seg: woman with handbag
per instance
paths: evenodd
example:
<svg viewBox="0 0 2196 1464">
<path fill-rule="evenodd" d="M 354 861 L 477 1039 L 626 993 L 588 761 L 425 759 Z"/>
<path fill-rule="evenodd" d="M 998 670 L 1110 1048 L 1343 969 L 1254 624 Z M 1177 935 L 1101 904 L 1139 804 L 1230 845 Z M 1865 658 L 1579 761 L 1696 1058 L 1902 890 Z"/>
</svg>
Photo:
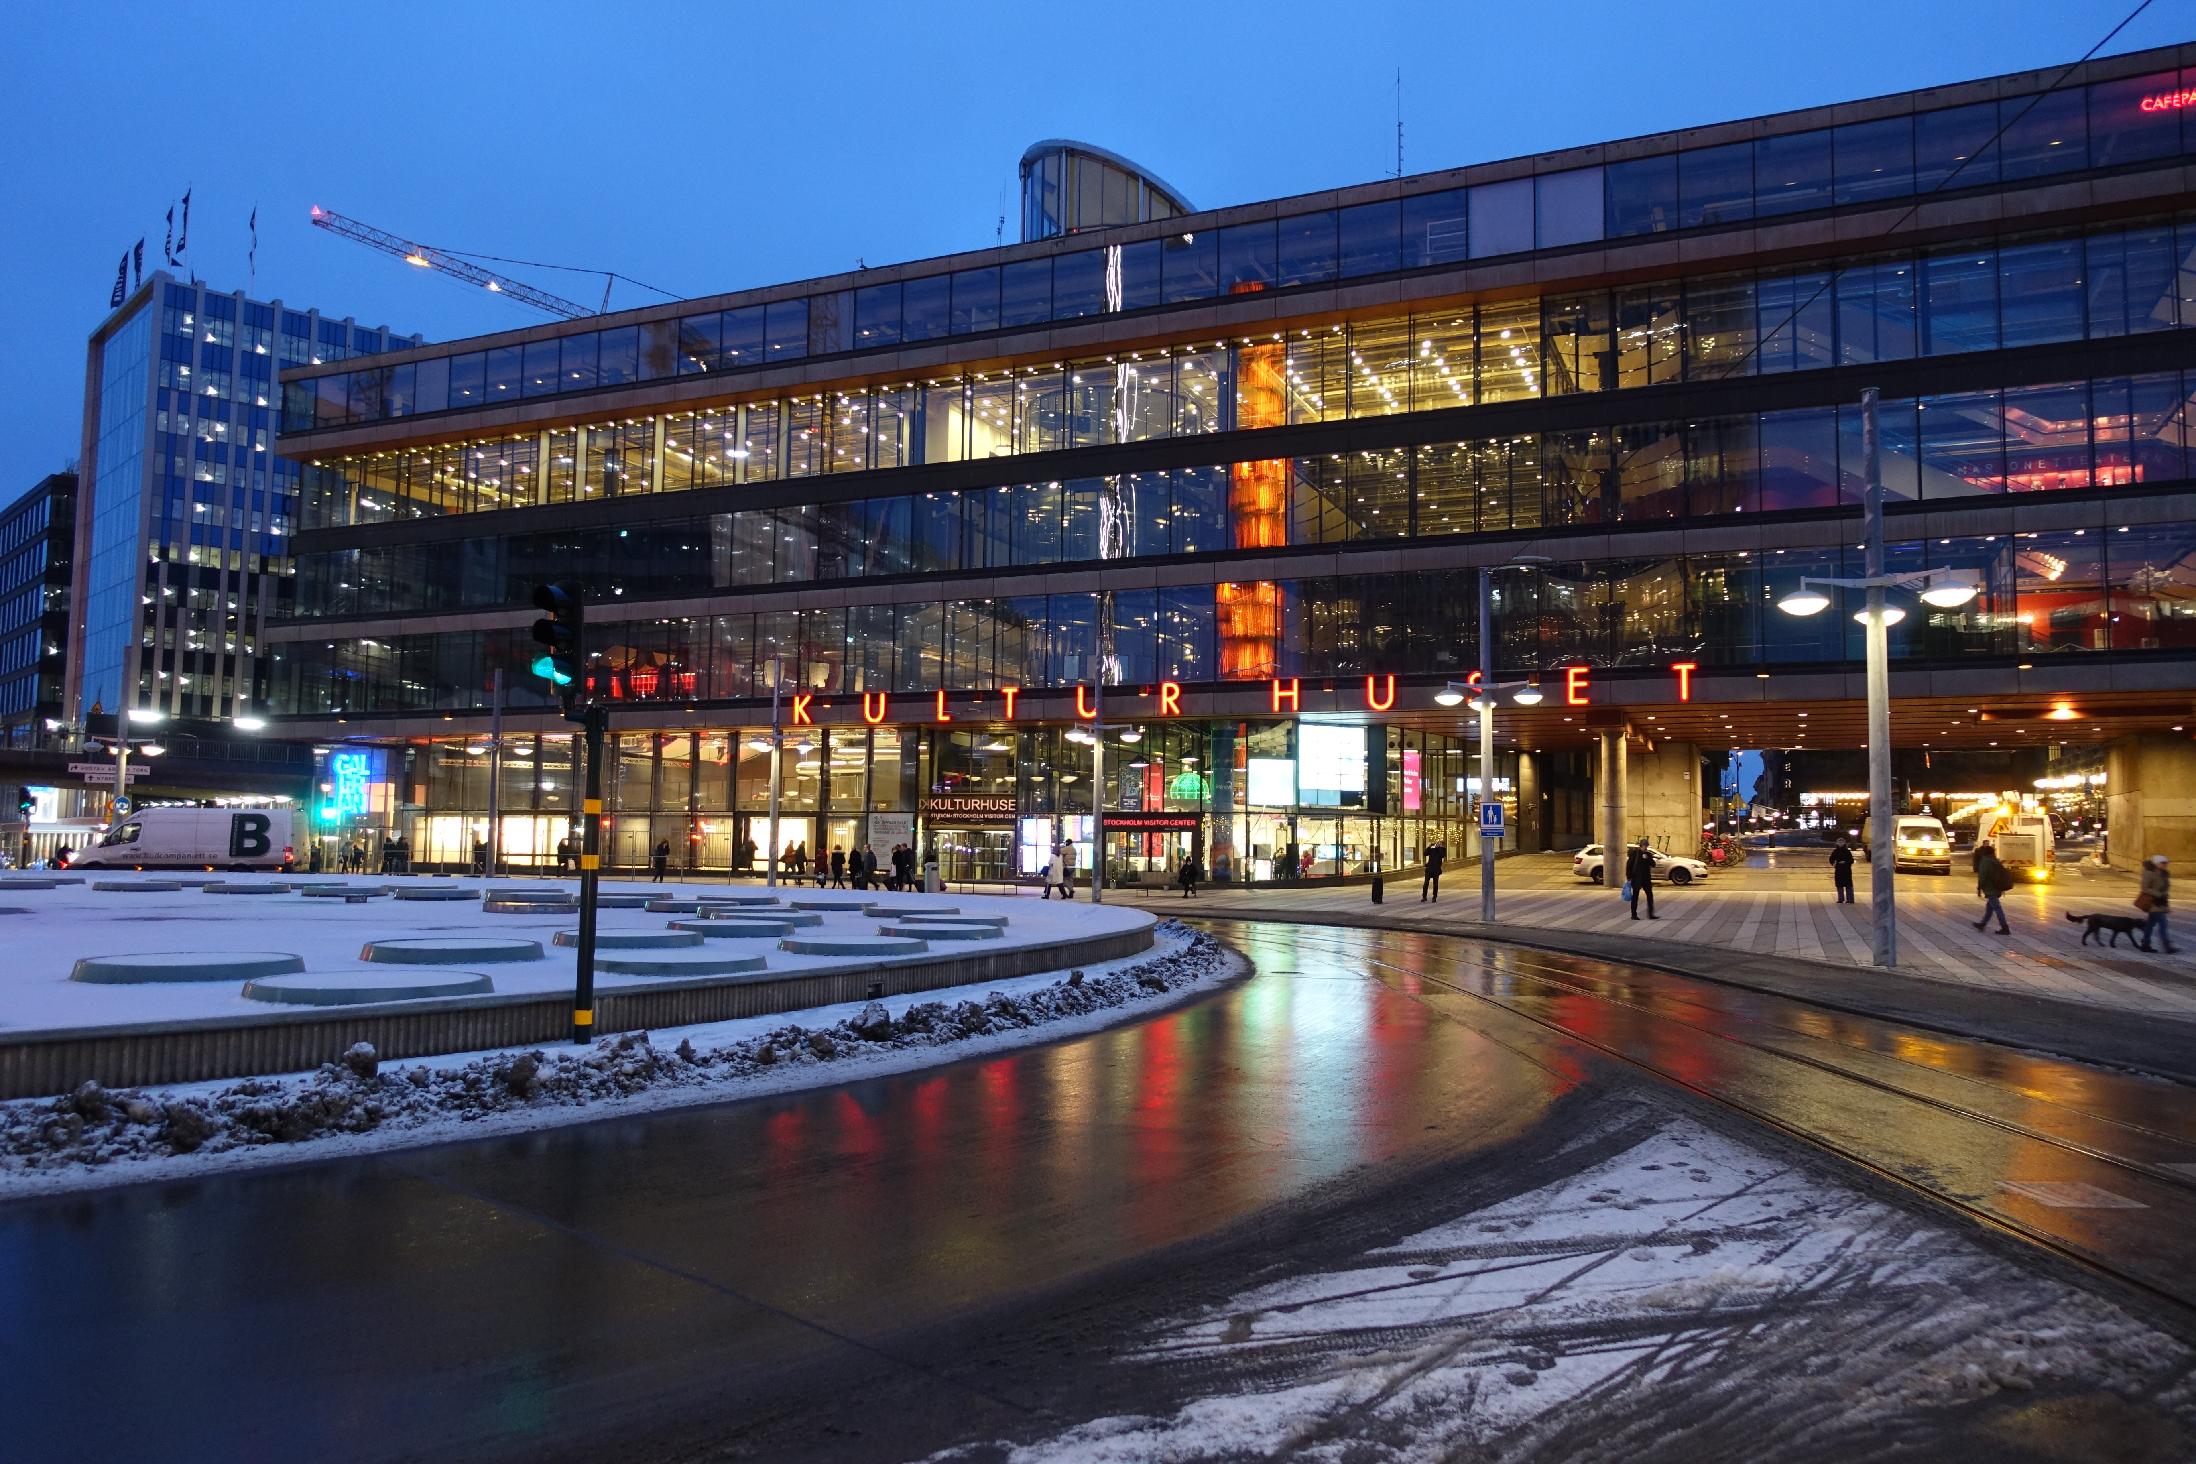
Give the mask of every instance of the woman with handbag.
<svg viewBox="0 0 2196 1464">
<path fill-rule="evenodd" d="M 2146 859 L 2141 876 L 2140 891 L 2135 901 L 2137 908 L 2147 916 L 2144 934 L 2146 941 L 2169 954 L 2177 953 L 2171 941 L 2168 920 L 2170 880 L 2167 855 L 2153 855 Z"/>
</svg>

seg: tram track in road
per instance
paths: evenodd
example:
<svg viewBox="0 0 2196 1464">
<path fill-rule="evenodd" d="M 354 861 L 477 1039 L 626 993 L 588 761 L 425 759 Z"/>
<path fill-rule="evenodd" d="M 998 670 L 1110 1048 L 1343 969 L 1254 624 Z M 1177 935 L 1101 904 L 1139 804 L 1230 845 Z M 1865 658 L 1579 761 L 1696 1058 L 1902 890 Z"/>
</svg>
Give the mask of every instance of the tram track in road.
<svg viewBox="0 0 2196 1464">
<path fill-rule="evenodd" d="M 1568 1042 L 1840 1158 L 1987 1229 L 2020 1238 L 2196 1320 L 2196 1104 L 2186 1088 L 1818 1006 L 1621 961 L 1573 957 L 1469 935 L 1232 920 L 1250 948 L 1278 941 L 1302 964 L 1355 965 L 1414 999 L 1530 1056 L 1532 1033 Z M 1504 1033 L 1464 1014 L 1474 1010 L 1530 1025 Z"/>
</svg>

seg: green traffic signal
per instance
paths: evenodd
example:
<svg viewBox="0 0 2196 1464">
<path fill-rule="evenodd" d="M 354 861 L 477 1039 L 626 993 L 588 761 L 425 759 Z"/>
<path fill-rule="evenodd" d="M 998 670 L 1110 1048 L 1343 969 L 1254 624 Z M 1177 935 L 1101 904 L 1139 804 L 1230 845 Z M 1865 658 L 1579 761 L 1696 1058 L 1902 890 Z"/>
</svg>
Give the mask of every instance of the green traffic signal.
<svg viewBox="0 0 2196 1464">
<path fill-rule="evenodd" d="M 571 685 L 574 677 L 558 667 L 555 659 L 552 655 L 544 654 L 534 660 L 531 668 L 534 674 L 560 687 Z"/>
</svg>

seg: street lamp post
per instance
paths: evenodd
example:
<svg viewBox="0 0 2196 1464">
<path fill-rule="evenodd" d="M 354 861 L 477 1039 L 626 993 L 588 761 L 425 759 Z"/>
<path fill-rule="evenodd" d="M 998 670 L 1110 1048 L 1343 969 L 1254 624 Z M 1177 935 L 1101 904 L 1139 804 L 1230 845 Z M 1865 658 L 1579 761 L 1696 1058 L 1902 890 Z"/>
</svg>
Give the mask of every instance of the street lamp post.
<svg viewBox="0 0 2196 1464">
<path fill-rule="evenodd" d="M 1478 688 L 1452 682 L 1434 698 L 1439 705 L 1454 706 L 1473 696 L 1478 714 L 1479 796 L 1471 809 L 1474 821 L 1480 818 L 1479 806 L 1495 796 L 1495 759 L 1493 739 L 1493 697 L 1497 691 L 1515 688 L 1513 699 L 1519 706 L 1536 706 L 1542 698 L 1536 681 L 1498 684 L 1495 680 L 1493 618 L 1493 572 L 1500 566 L 1482 565 L 1477 572 L 1477 606 L 1479 635 Z M 1482 833 L 1479 838 L 1481 922 L 1492 924 L 1495 918 L 1495 844 Z M 1509 567 L 1530 567 L 1550 562 L 1542 555 L 1519 555 L 1507 562 Z"/>
<path fill-rule="evenodd" d="M 776 889 L 778 882 L 778 867 L 780 856 L 780 789 L 784 738 L 781 716 L 783 662 L 781 658 L 773 661 L 772 690 L 772 732 L 766 854 L 766 888 Z"/>
<path fill-rule="evenodd" d="M 1887 969 L 1897 963 L 1895 868 L 1888 677 L 1888 627 L 1904 619 L 1905 609 L 1887 603 L 1889 590 L 1914 589 L 1925 603 L 1940 609 L 1954 609 L 1975 598 L 1980 588 L 1969 574 L 1942 569 L 1887 572 L 1883 525 L 1883 486 L 1879 478 L 1878 389 L 1868 388 L 1861 393 L 1864 485 L 1864 575 L 1859 578 L 1802 577 L 1799 588 L 1777 602 L 1783 612 L 1808 617 L 1829 607 L 1825 588 L 1857 589 L 1866 592 L 1865 608 L 1856 616 L 1865 629 L 1872 928 L 1873 964 Z"/>
</svg>

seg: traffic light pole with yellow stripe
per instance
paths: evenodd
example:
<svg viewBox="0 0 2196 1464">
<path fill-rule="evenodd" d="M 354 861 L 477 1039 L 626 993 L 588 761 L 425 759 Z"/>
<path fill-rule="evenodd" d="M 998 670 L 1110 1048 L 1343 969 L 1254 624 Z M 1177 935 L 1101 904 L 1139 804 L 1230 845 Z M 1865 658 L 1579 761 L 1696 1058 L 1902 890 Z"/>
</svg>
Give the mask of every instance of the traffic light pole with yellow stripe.
<svg viewBox="0 0 2196 1464">
<path fill-rule="evenodd" d="M 583 1044 L 593 1039 L 593 999 L 598 900 L 602 842 L 602 768 L 606 710 L 598 705 L 580 707 L 574 719 L 579 721 L 584 731 L 585 766 L 582 851 L 580 855 L 580 886 L 576 984 L 573 1020 L 573 1041 Z"/>
<path fill-rule="evenodd" d="M 532 637 L 541 649 L 530 669 L 549 683 L 559 698 L 565 720 L 578 724 L 584 732 L 583 844 L 580 859 L 579 922 L 572 1040 L 582 1044 L 592 1040 L 594 1023 L 593 996 L 602 823 L 602 757 L 607 711 L 593 702 L 586 683 L 586 653 L 584 647 L 584 600 L 579 588 L 565 584 L 537 584 L 531 600 L 544 614 L 532 627 Z"/>
</svg>

